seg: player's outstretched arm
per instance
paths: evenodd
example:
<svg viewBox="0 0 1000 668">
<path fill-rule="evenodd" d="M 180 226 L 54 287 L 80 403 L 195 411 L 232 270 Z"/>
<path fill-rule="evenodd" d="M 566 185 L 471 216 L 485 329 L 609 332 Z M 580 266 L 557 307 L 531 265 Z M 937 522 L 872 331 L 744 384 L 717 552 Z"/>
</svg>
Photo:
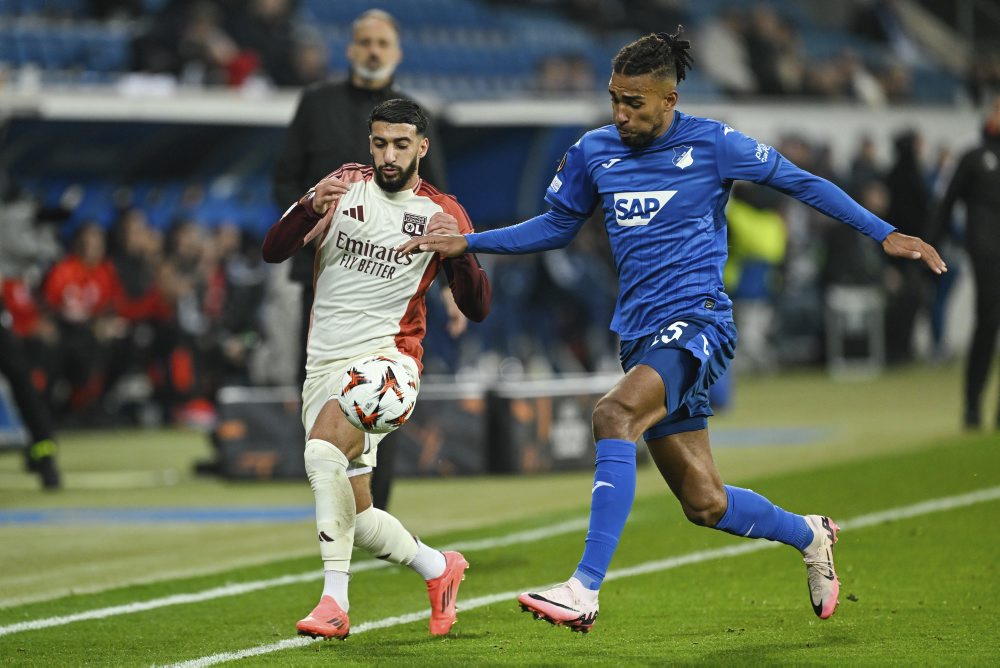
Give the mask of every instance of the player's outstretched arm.
<svg viewBox="0 0 1000 668">
<path fill-rule="evenodd" d="M 911 236 L 896 232 L 892 232 L 883 240 L 882 245 L 885 252 L 891 256 L 923 261 L 931 270 L 940 275 L 947 271 L 947 266 L 935 248 L 918 237 Z"/>
<path fill-rule="evenodd" d="M 859 204 L 833 183 L 796 166 L 779 155 L 778 163 L 767 184 L 778 190 L 796 198 L 823 213 L 851 226 L 875 240 L 881 240 L 884 251 L 891 256 L 917 260 L 922 259 L 931 270 L 940 275 L 948 270 L 935 248 L 919 238 L 903 234 Z"/>
<path fill-rule="evenodd" d="M 463 236 L 447 235 L 429 235 L 415 238 L 397 249 L 406 253 L 435 251 L 446 257 L 454 257 L 468 251 L 498 254 L 525 254 L 563 248 L 572 240 L 589 216 L 553 206 L 553 208 L 540 215 L 513 226 Z"/>
<path fill-rule="evenodd" d="M 396 249 L 405 254 L 425 252 L 436 252 L 445 257 L 456 257 L 465 253 L 468 247 L 468 242 L 463 234 L 431 234 L 422 236 L 414 237 Z"/>
</svg>

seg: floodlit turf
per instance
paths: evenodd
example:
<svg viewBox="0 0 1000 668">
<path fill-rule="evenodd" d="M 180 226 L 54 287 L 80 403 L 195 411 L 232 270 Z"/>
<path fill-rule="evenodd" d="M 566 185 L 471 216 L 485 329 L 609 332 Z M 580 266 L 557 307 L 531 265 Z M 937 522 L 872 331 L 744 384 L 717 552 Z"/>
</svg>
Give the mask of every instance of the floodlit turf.
<svg viewBox="0 0 1000 668">
<path fill-rule="evenodd" d="M 426 619 L 356 634 L 344 642 L 315 642 L 242 660 L 246 665 L 477 665 L 491 663 L 542 665 L 602 664 L 647 665 L 668 663 L 973 665 L 994 663 L 1000 635 L 990 604 L 1000 593 L 996 518 L 1000 501 L 991 501 L 842 532 L 836 559 L 843 584 L 841 606 L 833 619 L 821 623 L 810 611 L 802 562 L 790 548 L 776 547 L 608 582 L 602 595 L 602 611 L 593 632 L 586 637 L 541 623 L 520 612 L 513 598 L 462 612 L 450 638 L 428 636 Z M 294 622 L 313 606 L 320 590 L 316 579 L 240 595 L 0 636 L 0 663 L 7 665 L 139 665 L 166 664 L 272 644 L 294 637 Z M 1000 485 L 1000 449 L 994 438 L 983 436 L 935 440 L 922 449 L 746 481 L 791 510 L 829 513 L 839 520 Z M 580 554 L 582 531 L 516 545 L 466 551 L 471 565 L 458 602 L 565 579 Z M 612 567 L 616 570 L 693 552 L 754 543 L 685 524 L 673 498 L 652 492 L 639 498 Z M 314 558 L 299 558 L 216 574 L 0 609 L 0 626 L 245 582 L 310 572 L 317 566 Z M 353 626 L 426 609 L 422 582 L 406 569 L 359 570 L 351 584 Z M 584 515 L 586 487 L 575 509 L 552 513 L 540 508 L 533 518 L 426 538 L 436 543 L 487 539 Z M 72 559 L 72 545 L 53 545 L 57 549 Z"/>
<path fill-rule="evenodd" d="M 816 370 L 771 376 L 737 377 L 734 406 L 711 421 L 718 442 L 714 455 L 727 482 L 741 484 L 782 473 L 812 470 L 835 463 L 925 448 L 937 438 L 954 439 L 960 415 L 961 369 L 957 366 L 898 368 L 875 380 L 837 383 Z M 104 524 L 80 522 L 0 525 L 0 607 L 129 584 L 228 571 L 235 568 L 299 556 L 314 557 L 313 523 L 306 520 L 262 523 L 214 523 Z M 178 430 L 118 430 L 62 434 L 60 455 L 66 488 L 56 495 L 40 492 L 36 478 L 23 473 L 20 458 L 9 452 L 0 457 L 0 510 L 211 506 L 310 507 L 313 498 L 305 481 L 270 483 L 235 483 L 194 476 L 191 464 L 210 455 L 208 439 L 200 433 Z M 409 529 L 423 536 L 532 519 L 540 510 L 581 513 L 581 489 L 590 490 L 590 472 L 550 475 L 397 481 L 391 507 Z M 744 428 L 766 434 L 770 430 L 795 429 L 822 435 L 809 442 L 753 447 L 724 447 L 725 437 Z M 640 468 L 637 497 L 661 494 L 664 486 L 653 466 Z M 73 545 L 72 560 L 52 546 Z M 996 405 L 995 390 L 983 404 Z M 458 500 L 442 504 L 441 498 Z"/>
</svg>

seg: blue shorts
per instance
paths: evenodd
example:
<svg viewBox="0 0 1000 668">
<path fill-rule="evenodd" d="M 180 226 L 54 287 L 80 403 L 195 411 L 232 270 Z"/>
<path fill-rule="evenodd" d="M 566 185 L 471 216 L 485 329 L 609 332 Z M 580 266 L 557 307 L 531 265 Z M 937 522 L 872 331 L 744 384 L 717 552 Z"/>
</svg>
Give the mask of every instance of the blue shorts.
<svg viewBox="0 0 1000 668">
<path fill-rule="evenodd" d="M 737 336 L 734 324 L 730 321 L 716 321 L 696 316 L 676 318 L 655 333 L 636 339 L 621 342 L 620 357 L 623 369 L 627 372 L 640 363 L 657 371 L 664 383 L 667 416 L 642 434 L 647 441 L 677 433 L 707 428 L 707 417 L 713 415 L 709 400 L 709 388 L 726 370 L 734 355 Z"/>
</svg>

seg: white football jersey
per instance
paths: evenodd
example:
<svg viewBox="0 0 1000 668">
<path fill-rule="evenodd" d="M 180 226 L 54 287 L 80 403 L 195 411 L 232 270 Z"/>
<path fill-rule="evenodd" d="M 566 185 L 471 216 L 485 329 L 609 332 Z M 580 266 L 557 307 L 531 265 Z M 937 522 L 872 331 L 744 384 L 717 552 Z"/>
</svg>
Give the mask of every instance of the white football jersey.
<svg viewBox="0 0 1000 668">
<path fill-rule="evenodd" d="M 350 190 L 340 198 L 329 226 L 319 239 L 314 276 L 315 295 L 308 338 L 306 371 L 308 376 L 324 373 L 341 361 L 372 351 L 394 348 L 420 362 L 426 325 L 425 294 L 442 264 L 437 253 L 400 254 L 395 249 L 413 236 L 424 234 L 430 218 L 441 211 L 454 215 L 463 234 L 473 231 L 467 214 L 454 198 L 421 180 L 415 189 L 392 193 L 382 190 L 373 179 L 374 169 L 371 165 L 347 164 L 332 174 L 350 184 Z"/>
</svg>

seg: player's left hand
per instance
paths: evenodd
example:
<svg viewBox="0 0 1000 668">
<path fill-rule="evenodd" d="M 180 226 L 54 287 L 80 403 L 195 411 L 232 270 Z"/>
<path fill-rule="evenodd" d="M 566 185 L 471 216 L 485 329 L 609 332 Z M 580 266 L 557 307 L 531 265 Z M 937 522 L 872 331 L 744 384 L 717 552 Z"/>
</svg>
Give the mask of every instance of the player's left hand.
<svg viewBox="0 0 1000 668">
<path fill-rule="evenodd" d="M 916 260 L 922 259 L 927 266 L 935 273 L 940 275 L 947 272 L 947 266 L 935 248 L 918 237 L 911 236 L 892 231 L 882 243 L 883 250 L 890 256 Z"/>
<path fill-rule="evenodd" d="M 448 320 L 446 324 L 446 331 L 452 339 L 456 339 L 464 333 L 468 326 L 468 320 L 458 307 L 450 290 L 451 289 L 443 289 L 441 293 L 443 303 L 447 313 Z"/>
<path fill-rule="evenodd" d="M 430 219 L 426 228 L 426 234 L 457 234 L 460 232 L 457 219 L 453 216 L 445 212 L 436 212 Z"/>
<path fill-rule="evenodd" d="M 465 253 L 468 247 L 468 242 L 463 234 L 431 234 L 412 238 L 400 246 L 396 250 L 401 253 L 406 254 L 425 252 L 438 252 L 444 257 L 456 257 Z"/>
</svg>

